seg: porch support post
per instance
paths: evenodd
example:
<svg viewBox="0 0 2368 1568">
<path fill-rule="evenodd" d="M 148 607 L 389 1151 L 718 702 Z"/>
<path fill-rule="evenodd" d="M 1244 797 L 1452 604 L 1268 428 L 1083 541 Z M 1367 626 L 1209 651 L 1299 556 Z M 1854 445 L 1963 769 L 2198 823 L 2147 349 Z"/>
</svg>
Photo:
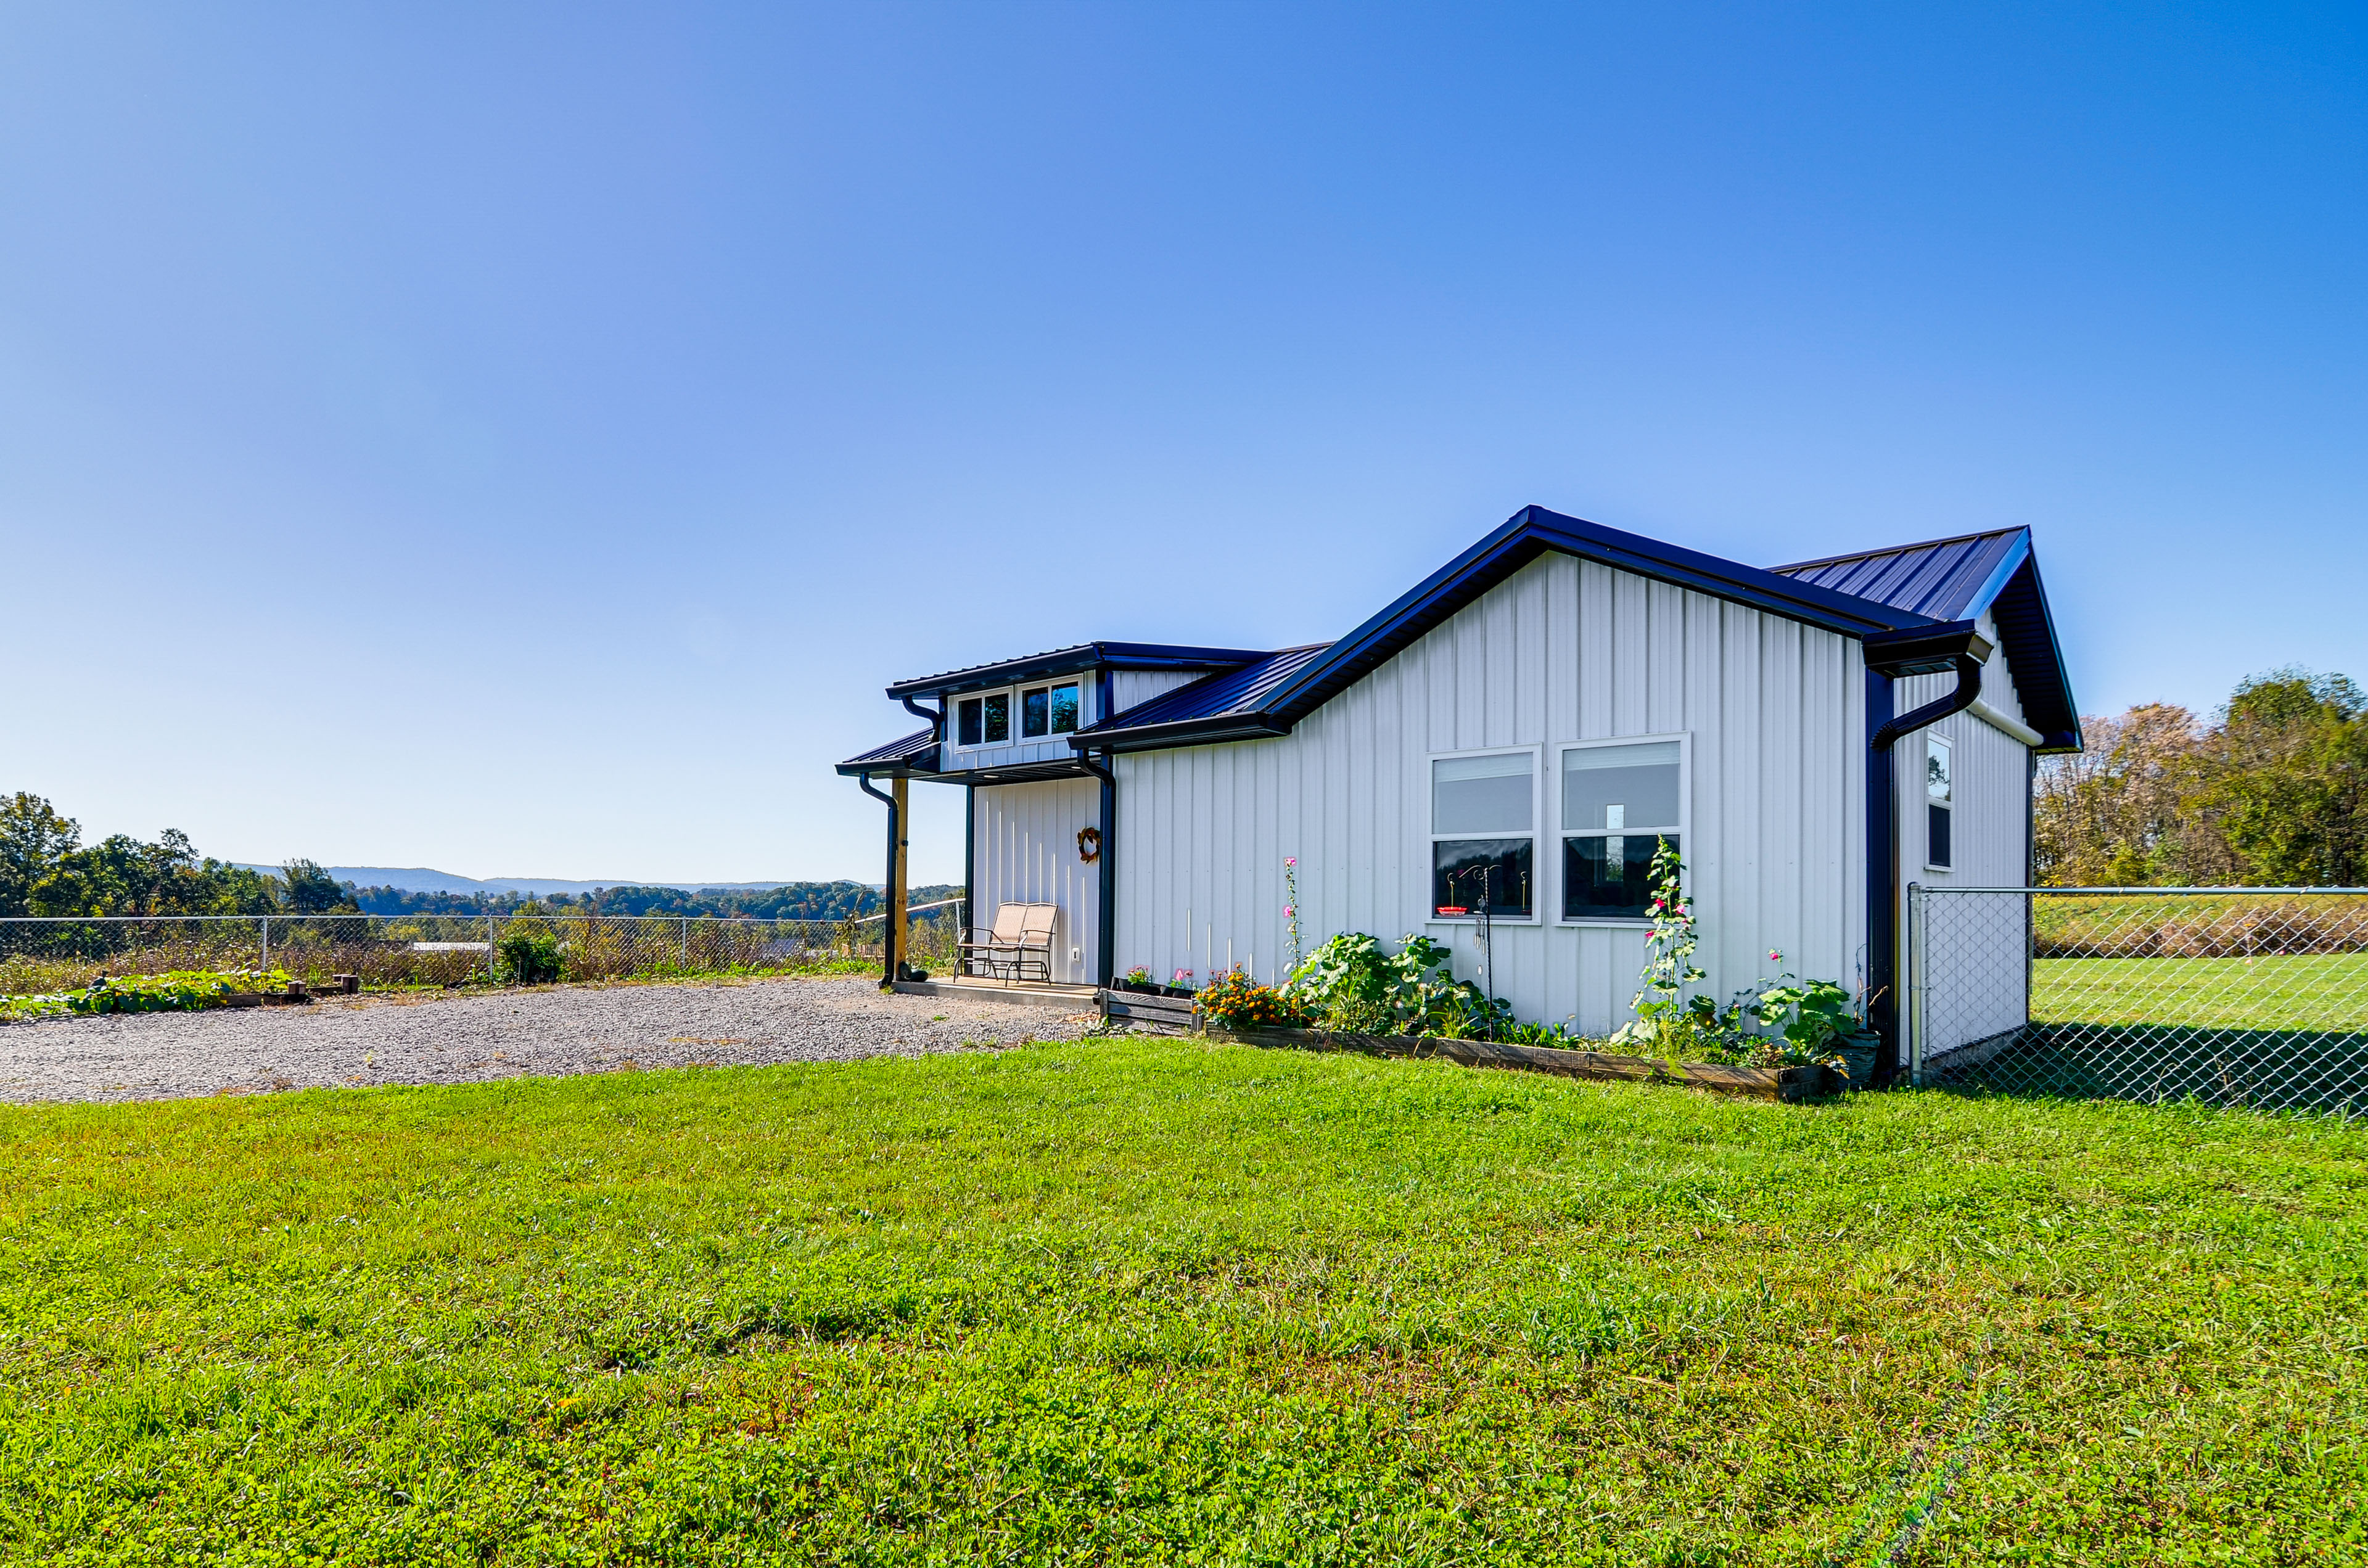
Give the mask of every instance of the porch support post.
<svg viewBox="0 0 2368 1568">
<path fill-rule="evenodd" d="M 887 892 L 889 927 L 892 933 L 890 978 L 899 978 L 909 949 L 909 904 L 907 869 L 908 864 L 909 779 L 901 773 L 892 780 L 892 823 L 894 826 Z"/>
<path fill-rule="evenodd" d="M 1096 984 L 1107 990 L 1114 981 L 1116 801 L 1113 751 L 1104 751 L 1099 763 L 1090 753 L 1079 753 L 1078 762 L 1099 781 L 1099 826 L 1100 844 L 1098 864 L 1098 914 Z"/>
</svg>

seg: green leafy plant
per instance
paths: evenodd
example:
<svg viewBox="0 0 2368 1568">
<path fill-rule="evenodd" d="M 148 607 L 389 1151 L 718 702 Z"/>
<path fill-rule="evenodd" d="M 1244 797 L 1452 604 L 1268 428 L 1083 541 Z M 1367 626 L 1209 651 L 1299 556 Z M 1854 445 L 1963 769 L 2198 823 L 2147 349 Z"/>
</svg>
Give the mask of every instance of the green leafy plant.
<svg viewBox="0 0 2368 1568">
<path fill-rule="evenodd" d="M 1352 932 L 1333 935 L 1292 969 L 1281 987 L 1313 1016 L 1324 1016 L 1339 1006 L 1366 1002 L 1387 1009 L 1390 998 L 1389 956 L 1383 950 L 1377 939 L 1368 934 Z"/>
<path fill-rule="evenodd" d="M 1144 965 L 1137 964 L 1125 972 L 1121 979 L 1123 984 L 1138 986 L 1149 986 L 1152 983 L 1151 971 Z"/>
<path fill-rule="evenodd" d="M 1664 838 L 1658 840 L 1649 870 L 1652 890 L 1645 963 L 1640 974 L 1640 988 L 1631 1004 L 1636 1018 L 1614 1033 L 1612 1042 L 1679 1062 L 1693 1051 L 1702 1014 L 1687 995 L 1689 986 L 1708 977 L 1692 960 L 1699 942 L 1695 919 L 1683 890 L 1683 863 L 1676 848 Z"/>
<path fill-rule="evenodd" d="M 1281 989 L 1326 1028 L 1345 1033 L 1433 1033 L 1454 1039 L 1490 1035 L 1511 1021 L 1504 1003 L 1485 997 L 1475 984 L 1453 977 L 1452 949 L 1426 936 L 1407 934 L 1395 954 L 1384 950 L 1375 937 L 1350 931 L 1334 935 L 1293 970 Z"/>
<path fill-rule="evenodd" d="M 1554 1049 L 1588 1049 L 1597 1043 L 1577 1033 L 1566 1021 L 1562 1023 L 1515 1023 L 1501 1027 L 1493 1038 L 1502 1042 Z"/>
<path fill-rule="evenodd" d="M 177 971 L 148 975 L 102 976 L 87 987 L 52 994 L 0 997 L 0 1018 L 17 1021 L 67 1016 L 196 1010 L 220 1006 L 233 994 L 285 990 L 291 978 L 284 970 L 268 971 Z"/>
<path fill-rule="evenodd" d="M 564 949 L 558 937 L 544 930 L 514 927 L 504 932 L 495 946 L 502 977 L 513 983 L 531 984 L 554 983 L 563 977 L 565 965 Z"/>
</svg>

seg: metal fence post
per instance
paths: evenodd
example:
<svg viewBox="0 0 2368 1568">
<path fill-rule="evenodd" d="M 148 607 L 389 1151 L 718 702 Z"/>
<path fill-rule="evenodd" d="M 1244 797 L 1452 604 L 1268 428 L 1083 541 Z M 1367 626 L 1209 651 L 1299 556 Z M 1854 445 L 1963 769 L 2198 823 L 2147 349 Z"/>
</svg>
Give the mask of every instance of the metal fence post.
<svg viewBox="0 0 2368 1568">
<path fill-rule="evenodd" d="M 688 917 L 684 917 L 681 922 L 681 954 L 680 970 L 687 974 L 689 971 L 689 921 Z"/>
<path fill-rule="evenodd" d="M 1910 994 L 1905 1015 L 1909 1036 L 1910 1085 L 1921 1088 L 1925 1084 L 1926 1012 L 1929 990 L 1927 926 L 1929 916 L 1929 903 L 1923 885 L 1913 881 L 1908 886 L 1909 920 L 1908 976 Z"/>
<path fill-rule="evenodd" d="M 261 971 L 268 972 L 270 966 L 269 917 L 267 914 L 261 917 Z"/>
</svg>

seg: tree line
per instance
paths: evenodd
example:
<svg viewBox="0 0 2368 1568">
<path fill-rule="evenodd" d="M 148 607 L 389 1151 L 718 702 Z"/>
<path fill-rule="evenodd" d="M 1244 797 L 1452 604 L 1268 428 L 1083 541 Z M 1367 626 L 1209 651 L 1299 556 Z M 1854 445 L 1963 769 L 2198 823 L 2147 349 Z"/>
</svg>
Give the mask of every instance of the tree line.
<svg viewBox="0 0 2368 1568">
<path fill-rule="evenodd" d="M 346 887 L 363 913 L 392 915 L 412 914 L 464 915 L 565 912 L 643 916 L 841 920 L 880 912 L 885 903 L 881 891 L 852 881 L 793 882 L 771 888 L 689 890 L 650 886 L 601 888 L 574 894 L 425 892 L 387 887 Z M 916 905 L 960 896 L 963 890 L 956 883 L 911 888 L 908 902 Z"/>
<path fill-rule="evenodd" d="M 185 832 L 167 828 L 152 843 L 120 833 L 85 846 L 79 823 L 62 815 L 46 798 L 21 791 L 0 798 L 0 916 L 193 915 L 358 913 L 374 915 L 506 915 L 531 911 L 641 915 L 841 920 L 880 912 L 884 903 L 881 892 L 852 881 L 798 882 L 773 888 L 700 891 L 654 887 L 598 889 L 586 893 L 545 895 L 429 892 L 340 883 L 313 859 L 290 859 L 276 875 L 199 855 Z M 961 895 L 958 884 L 912 889 L 911 903 L 919 904 Z"/>
<path fill-rule="evenodd" d="M 20 791 L 0 798 L 0 916 L 315 914 L 356 910 L 350 892 L 311 860 L 290 860 L 277 876 L 199 856 L 184 832 L 167 828 L 152 844 L 120 833 L 86 846 L 78 823 L 61 814 L 44 798 Z"/>
<path fill-rule="evenodd" d="M 2356 886 L 2368 882 L 2368 803 L 2361 787 L 2368 767 L 2368 696 L 2350 677 L 2285 669 L 2245 679 L 2209 722 L 2176 704 L 2145 704 L 2112 718 L 2083 718 L 2083 753 L 2042 758 L 2034 800 L 2034 875 L 2043 885 Z"/>
</svg>

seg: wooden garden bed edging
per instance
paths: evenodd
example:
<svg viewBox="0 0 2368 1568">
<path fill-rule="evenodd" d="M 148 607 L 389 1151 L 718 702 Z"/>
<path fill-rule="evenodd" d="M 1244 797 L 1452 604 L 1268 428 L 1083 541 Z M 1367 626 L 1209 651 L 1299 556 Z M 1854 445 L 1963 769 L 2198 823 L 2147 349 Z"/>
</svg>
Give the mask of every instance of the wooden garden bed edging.
<svg viewBox="0 0 2368 1568">
<path fill-rule="evenodd" d="M 1353 1051 L 1378 1056 L 1449 1060 L 1467 1066 L 1520 1069 L 1580 1079 L 1656 1082 L 1691 1086 L 1740 1097 L 1796 1101 L 1826 1091 L 1826 1070 L 1815 1065 L 1759 1068 L 1708 1063 L 1672 1063 L 1658 1060 L 1591 1051 L 1436 1037 L 1370 1036 L 1288 1029 L 1225 1030 L 1212 1028 L 1204 1031 L 1208 1036 L 1266 1048 Z"/>
<path fill-rule="evenodd" d="M 1106 988 L 1099 994 L 1104 1017 L 1122 1020 L 1133 1027 L 1165 1032 L 1195 1033 L 1199 1022 L 1194 997 L 1174 997 Z"/>
<path fill-rule="evenodd" d="M 1736 1096 L 1795 1102 L 1842 1085 L 1829 1083 L 1827 1069 L 1812 1065 L 1761 1069 L 1709 1063 L 1671 1063 L 1661 1060 L 1584 1051 L 1434 1037 L 1377 1036 L 1295 1029 L 1227 1029 L 1203 1026 L 1192 1000 L 1105 989 L 1102 994 L 1104 1015 L 1136 1028 L 1179 1034 L 1198 1034 L 1262 1048 L 1352 1051 L 1376 1056 L 1447 1060 L 1469 1066 L 1526 1070 L 1580 1079 L 1654 1082 L 1691 1086 Z"/>
</svg>

